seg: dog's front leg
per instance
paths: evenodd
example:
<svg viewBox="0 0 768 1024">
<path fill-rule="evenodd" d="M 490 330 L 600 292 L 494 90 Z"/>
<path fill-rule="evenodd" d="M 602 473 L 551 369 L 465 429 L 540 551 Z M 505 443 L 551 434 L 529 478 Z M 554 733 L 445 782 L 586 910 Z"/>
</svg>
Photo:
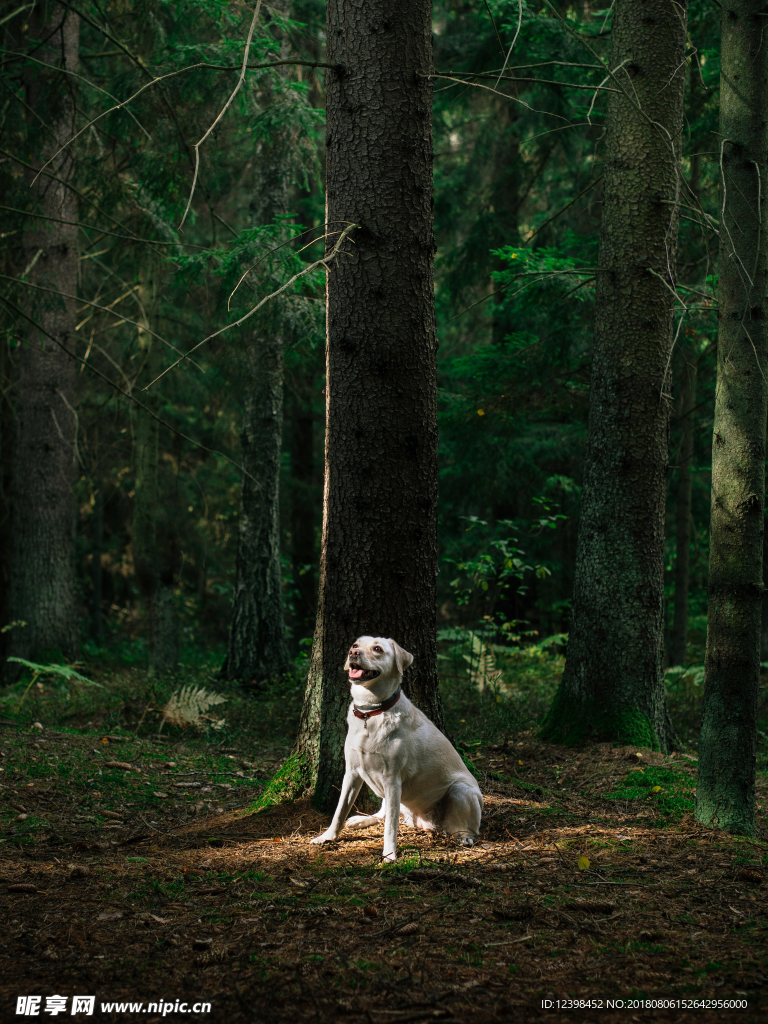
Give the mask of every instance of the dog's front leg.
<svg viewBox="0 0 768 1024">
<path fill-rule="evenodd" d="M 384 836 L 383 859 L 392 861 L 396 860 L 397 836 L 400 814 L 400 803 L 402 786 L 400 777 L 386 779 L 385 787 L 384 800 L 386 806 Z"/>
<path fill-rule="evenodd" d="M 347 770 L 344 776 L 340 798 L 331 825 L 325 833 L 311 840 L 312 843 L 317 844 L 335 840 L 338 836 L 344 825 L 345 820 L 357 797 L 362 786 L 363 778 L 351 770 Z"/>
</svg>

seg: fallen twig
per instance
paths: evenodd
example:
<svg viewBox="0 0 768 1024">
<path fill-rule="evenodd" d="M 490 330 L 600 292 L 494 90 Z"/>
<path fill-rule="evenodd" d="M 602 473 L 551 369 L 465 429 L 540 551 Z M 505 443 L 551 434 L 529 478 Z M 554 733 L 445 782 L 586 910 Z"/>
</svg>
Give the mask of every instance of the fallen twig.
<svg viewBox="0 0 768 1024">
<path fill-rule="evenodd" d="M 526 933 L 526 934 L 515 939 L 498 942 L 484 944 L 486 948 L 495 946 L 499 946 L 519 943 L 528 939 L 533 939 L 534 935 L 531 933 Z"/>
<path fill-rule="evenodd" d="M 444 901 L 444 902 L 419 913 L 411 916 L 404 920 L 399 920 L 389 927 L 370 936 L 371 940 L 381 938 L 393 932 L 398 931 L 403 927 L 437 910 L 443 909 L 444 907 L 448 906 L 451 901 Z"/>
</svg>

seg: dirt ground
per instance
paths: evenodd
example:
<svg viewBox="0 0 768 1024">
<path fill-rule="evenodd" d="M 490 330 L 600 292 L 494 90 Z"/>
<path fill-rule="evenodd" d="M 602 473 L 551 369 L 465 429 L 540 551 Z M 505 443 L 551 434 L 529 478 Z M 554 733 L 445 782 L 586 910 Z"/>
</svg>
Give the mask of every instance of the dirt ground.
<svg viewBox="0 0 768 1024">
<path fill-rule="evenodd" d="M 0 1018 L 17 1020 L 17 998 L 40 995 L 39 1016 L 45 1020 L 48 996 L 67 996 L 65 1015 L 70 1020 L 73 995 L 95 995 L 94 1019 L 122 1021 L 311 1021 L 377 1024 L 430 1020 L 697 1021 L 768 1019 L 768 910 L 766 904 L 768 844 L 702 829 L 684 809 L 695 783 L 695 760 L 603 745 L 578 754 L 527 738 L 504 749 L 486 749 L 473 758 L 487 800 L 480 843 L 466 852 L 442 836 L 401 826 L 398 865 L 381 867 L 381 826 L 347 834 L 326 848 L 308 843 L 328 822 L 304 800 L 255 815 L 243 812 L 275 768 L 275 759 L 244 761 L 233 805 L 210 808 L 191 791 L 172 807 L 165 793 L 151 792 L 162 812 L 135 811 L 136 802 L 80 822 L 74 809 L 100 783 L 63 774 L 30 776 L 30 767 L 54 758 L 59 766 L 87 755 L 89 773 L 119 763 L 131 786 L 198 786 L 205 793 L 205 770 L 183 773 L 176 762 L 157 764 L 159 745 L 120 738 L 93 749 L 94 738 L 69 735 L 17 735 L 3 758 L 1 800 L 7 812 L 0 851 L 0 895 L 5 926 L 0 954 Z M 631 785 L 671 768 L 677 781 L 635 792 Z M 17 814 L 38 815 L 42 828 L 23 842 Z M 191 1011 L 198 1001 L 212 1004 L 209 1013 Z M 104 1003 L 142 1003 L 106 1009 Z M 766 802 L 762 778 L 758 803 Z"/>
</svg>

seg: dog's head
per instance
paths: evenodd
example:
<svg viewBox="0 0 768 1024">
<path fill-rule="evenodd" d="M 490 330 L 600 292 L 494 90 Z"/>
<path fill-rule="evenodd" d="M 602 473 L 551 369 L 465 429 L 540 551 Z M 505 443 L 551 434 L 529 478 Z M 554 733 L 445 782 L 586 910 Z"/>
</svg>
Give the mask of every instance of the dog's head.
<svg viewBox="0 0 768 1024">
<path fill-rule="evenodd" d="M 349 682 L 359 685 L 366 685 L 379 677 L 394 676 L 401 676 L 405 670 L 413 661 L 413 655 L 403 649 L 397 642 L 390 638 L 362 636 L 355 641 L 350 649 L 344 668 L 348 673 Z"/>
</svg>

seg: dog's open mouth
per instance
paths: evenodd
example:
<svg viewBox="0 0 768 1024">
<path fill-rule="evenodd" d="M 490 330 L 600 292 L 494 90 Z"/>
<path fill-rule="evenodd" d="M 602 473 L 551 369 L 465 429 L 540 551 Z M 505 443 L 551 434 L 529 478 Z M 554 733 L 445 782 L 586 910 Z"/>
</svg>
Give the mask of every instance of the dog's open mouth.
<svg viewBox="0 0 768 1024">
<path fill-rule="evenodd" d="M 377 670 L 365 669 L 355 663 L 350 663 L 350 666 L 348 675 L 349 679 L 358 682 L 369 681 L 379 676 L 380 672 Z"/>
</svg>

